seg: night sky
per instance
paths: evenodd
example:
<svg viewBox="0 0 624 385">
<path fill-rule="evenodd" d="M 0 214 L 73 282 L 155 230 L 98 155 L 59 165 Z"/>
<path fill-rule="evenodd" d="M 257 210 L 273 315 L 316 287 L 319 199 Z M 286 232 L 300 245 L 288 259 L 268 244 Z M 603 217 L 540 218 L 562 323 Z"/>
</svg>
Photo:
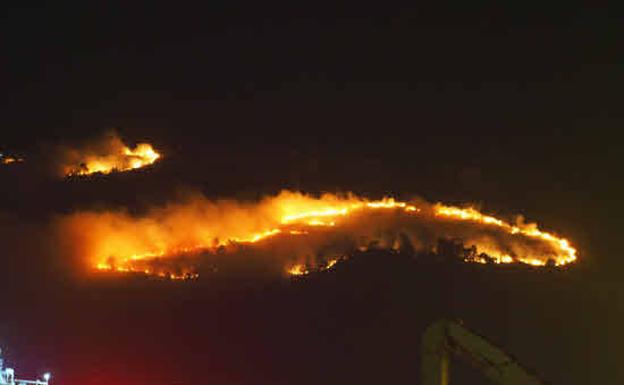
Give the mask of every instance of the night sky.
<svg viewBox="0 0 624 385">
<path fill-rule="evenodd" d="M 442 316 L 454 316 L 500 344 L 552 384 L 622 384 L 624 372 L 620 364 L 624 300 L 620 235 L 624 187 L 621 180 L 622 114 L 621 23 L 607 7 L 532 8 L 520 6 L 436 7 L 351 3 L 327 6 L 250 2 L 215 2 L 198 7 L 175 2 L 113 1 L 2 7 L 0 27 L 0 133 L 0 150 L 25 156 L 27 162 L 0 170 L 0 344 L 17 373 L 31 378 L 48 369 L 54 373 L 54 384 L 270 384 L 417 383 L 419 337 L 426 324 Z M 47 257 L 51 245 L 40 240 L 53 216 L 94 207 L 126 208 L 137 211 L 172 200 L 181 190 L 195 189 L 212 198 L 257 199 L 287 187 L 312 193 L 352 191 L 375 199 L 388 194 L 454 203 L 476 203 L 488 212 L 509 216 L 520 214 L 568 237 L 580 249 L 578 265 L 559 271 L 473 266 L 431 266 L 398 259 L 379 267 L 383 254 L 364 257 L 325 274 L 294 281 L 243 277 L 185 283 L 126 278 L 83 281 L 67 270 L 67 261 Z M 63 180 L 50 176 L 47 167 L 55 145 L 76 143 L 96 137 L 112 127 L 129 143 L 150 141 L 166 158 L 147 170 L 85 179 Z M 460 363 L 455 383 L 486 384 L 484 379 Z"/>
</svg>

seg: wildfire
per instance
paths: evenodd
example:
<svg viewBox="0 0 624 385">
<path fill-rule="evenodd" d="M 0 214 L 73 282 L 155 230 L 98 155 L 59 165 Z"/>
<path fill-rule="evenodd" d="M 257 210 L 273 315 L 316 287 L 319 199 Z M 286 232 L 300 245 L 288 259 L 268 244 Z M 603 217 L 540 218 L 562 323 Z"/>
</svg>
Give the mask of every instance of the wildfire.
<svg viewBox="0 0 624 385">
<path fill-rule="evenodd" d="M 142 274 L 148 276 L 152 276 L 164 279 L 175 280 L 194 280 L 199 278 L 199 274 L 197 272 L 193 272 L 189 271 L 180 273 L 159 271 L 153 270 L 148 268 L 142 269 L 130 266 L 123 266 L 113 267 L 109 265 L 103 264 L 99 264 L 97 267 L 98 270 L 102 271 L 122 273 L 131 273 Z"/>
<path fill-rule="evenodd" d="M 287 271 L 288 274 L 294 276 L 299 276 L 306 275 L 310 272 L 309 271 L 305 266 L 304 264 L 295 264 L 294 266 L 290 267 Z"/>
<path fill-rule="evenodd" d="M 62 233 L 91 268 L 104 271 L 132 272 L 163 276 L 167 275 L 159 266 L 180 256 L 205 253 L 215 253 L 220 249 L 233 253 L 240 244 L 261 248 L 270 245 L 273 254 L 284 254 L 285 273 L 296 276 L 308 274 L 313 267 L 301 262 L 292 263 L 293 254 L 319 254 L 330 245 L 334 255 L 346 255 L 354 243 L 366 248 L 368 242 L 379 239 L 389 248 L 395 247 L 398 235 L 402 235 L 418 250 L 433 250 L 439 238 L 451 237 L 460 238 L 480 253 L 468 258 L 466 262 L 523 263 L 542 267 L 551 261 L 559 267 L 577 260 L 577 251 L 567 240 L 541 230 L 534 224 L 513 225 L 503 220 L 481 213 L 473 208 L 461 208 L 439 204 L 401 202 L 391 198 L 373 201 L 351 195 L 343 196 L 327 194 L 317 198 L 294 192 L 285 191 L 256 203 L 243 203 L 231 201 L 210 201 L 200 197 L 182 203 L 156 208 L 144 216 L 138 217 L 122 212 L 80 212 L 61 219 Z M 168 275 L 172 278 L 187 279 L 197 274 L 188 268 L 178 273 Z M 331 269 L 340 258 L 329 258 L 314 270 Z M 348 246 L 335 246 L 338 239 L 352 239 Z M 289 242 L 289 246 L 280 252 L 277 245 Z M 296 261 L 305 259 L 305 255 L 294 255 Z M 424 238 L 422 229 L 433 236 Z"/>
<path fill-rule="evenodd" d="M 297 263 L 286 269 L 286 273 L 291 276 L 303 276 L 309 274 L 312 270 L 303 263 Z M 316 270 L 321 271 L 329 270 L 333 268 L 338 262 L 340 258 L 330 258 L 326 264 L 317 268 Z"/>
<path fill-rule="evenodd" d="M 24 160 L 23 158 L 19 157 L 4 155 L 0 154 L 0 164 L 8 165 L 9 164 L 23 162 Z"/>
<path fill-rule="evenodd" d="M 554 259 L 557 265 L 562 265 L 573 262 L 577 259 L 576 253 L 576 249 L 570 246 L 569 241 L 546 232 L 540 231 L 535 224 L 526 225 L 522 227 L 509 224 L 501 220 L 491 216 L 484 215 L 472 208 L 460 208 L 436 204 L 435 209 L 437 215 L 467 221 L 472 221 L 483 224 L 498 227 L 512 234 L 522 234 L 532 238 L 542 239 L 542 240 L 556 244 L 560 250 L 560 254 Z M 517 259 L 521 262 L 536 266 L 545 265 L 546 261 L 529 257 L 518 257 Z M 491 256 L 498 263 L 510 263 L 515 260 L 511 256 L 503 254 Z"/>
<path fill-rule="evenodd" d="M 65 149 L 62 170 L 63 175 L 67 176 L 82 175 L 88 175 L 96 173 L 108 174 L 114 172 L 121 172 L 136 169 L 150 165 L 157 161 L 162 156 L 148 143 L 139 143 L 133 148 L 128 147 L 116 134 L 109 134 L 102 141 L 90 146 L 86 146 L 80 149 Z"/>
</svg>

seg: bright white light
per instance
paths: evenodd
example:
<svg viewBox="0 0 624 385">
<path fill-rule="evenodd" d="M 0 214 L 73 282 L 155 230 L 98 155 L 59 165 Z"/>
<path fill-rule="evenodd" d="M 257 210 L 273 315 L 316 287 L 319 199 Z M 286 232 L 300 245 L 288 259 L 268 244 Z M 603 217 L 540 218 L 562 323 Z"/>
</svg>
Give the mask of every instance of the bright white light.
<svg viewBox="0 0 624 385">
<path fill-rule="evenodd" d="M 43 375 L 43 379 L 47 382 L 50 380 L 51 376 L 51 374 L 50 373 L 46 373 Z"/>
</svg>

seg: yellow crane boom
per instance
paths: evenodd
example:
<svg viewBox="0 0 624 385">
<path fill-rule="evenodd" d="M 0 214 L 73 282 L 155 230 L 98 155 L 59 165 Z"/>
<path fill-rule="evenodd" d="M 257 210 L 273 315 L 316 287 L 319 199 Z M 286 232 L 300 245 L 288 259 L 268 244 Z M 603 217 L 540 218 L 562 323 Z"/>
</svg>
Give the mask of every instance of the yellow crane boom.
<svg viewBox="0 0 624 385">
<path fill-rule="evenodd" d="M 421 385 L 449 385 L 449 376 L 450 354 L 455 355 L 466 360 L 480 371 L 495 384 L 506 385 L 544 385 L 544 382 L 540 380 L 521 366 L 516 360 L 484 338 L 469 330 L 457 322 L 448 320 L 440 320 L 430 325 L 425 331 L 423 335 L 421 357 Z"/>
</svg>

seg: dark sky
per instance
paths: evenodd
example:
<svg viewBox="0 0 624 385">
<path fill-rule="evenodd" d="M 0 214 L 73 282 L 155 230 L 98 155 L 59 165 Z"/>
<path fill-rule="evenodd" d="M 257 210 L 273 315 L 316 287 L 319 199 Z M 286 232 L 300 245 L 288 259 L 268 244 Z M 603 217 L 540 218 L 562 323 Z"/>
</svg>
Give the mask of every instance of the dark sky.
<svg viewBox="0 0 624 385">
<path fill-rule="evenodd" d="M 134 1 L 55 3 L 38 6 L 3 6 L 0 25 L 1 149 L 21 153 L 29 159 L 45 159 L 49 146 L 92 138 L 114 126 L 130 142 L 148 140 L 164 150 L 168 157 L 150 172 L 68 183 L 41 176 L 35 165 L 0 172 L 0 211 L 4 231 L 25 235 L 57 213 L 97 205 L 132 207 L 169 200 L 180 187 L 198 189 L 210 196 L 256 197 L 290 187 L 311 191 L 352 191 L 375 197 L 388 193 L 405 197 L 419 195 L 434 201 L 480 203 L 490 211 L 510 215 L 520 213 L 572 238 L 581 250 L 580 267 L 559 277 L 495 275 L 504 289 L 489 288 L 485 279 L 472 271 L 455 273 L 459 293 L 475 278 L 485 293 L 482 301 L 457 293 L 452 311 L 496 313 L 500 317 L 462 315 L 519 349 L 556 384 L 615 383 L 624 379 L 613 359 L 620 353 L 610 344 L 623 334 L 613 329 L 624 321 L 620 235 L 622 212 L 621 154 L 622 24 L 607 7 L 532 8 L 494 3 L 477 7 L 434 7 L 354 3 L 301 5 L 255 2 L 214 2 L 201 6 Z M 1 299 L 13 307 L 0 312 L 0 345 L 10 340 L 12 357 L 34 372 L 39 360 L 61 366 L 66 385 L 93 376 L 93 383 L 145 384 L 156 366 L 167 383 L 174 383 L 167 371 L 185 371 L 184 384 L 201 378 L 203 367 L 214 383 L 294 383 L 298 373 L 331 363 L 325 377 L 319 370 L 302 382 L 384 379 L 383 373 L 393 372 L 393 382 L 413 383 L 418 365 L 384 358 L 373 371 L 375 358 L 393 350 L 402 358 L 409 346 L 384 341 L 384 329 L 409 330 L 408 319 L 421 326 L 438 311 L 432 304 L 420 319 L 404 290 L 424 290 L 413 286 L 419 276 L 395 278 L 397 271 L 390 269 L 375 284 L 365 285 L 372 270 L 358 270 L 365 277 L 347 278 L 348 283 L 313 281 L 302 286 L 255 283 L 251 289 L 208 288 L 224 295 L 208 295 L 202 284 L 183 289 L 125 281 L 109 288 L 50 277 L 45 266 L 24 283 L 15 277 L 5 282 Z M 32 265 L 22 252 L 7 248 L 0 267 L 19 277 Z M 324 310 L 302 311 L 297 294 Z M 181 351 L 178 355 L 150 340 L 161 338 Z M 378 341 L 359 355 L 357 347 L 368 343 L 367 332 Z M 359 377 L 348 374 L 365 363 L 368 369 Z M 286 343 L 291 332 L 301 338 L 301 344 Z M 543 310 L 547 300 L 557 301 L 559 307 Z M 38 320 L 41 310 L 49 313 L 52 321 Z M 533 358 L 527 338 L 535 335 Z M 338 302 L 330 294 L 344 289 Z M 280 373 L 281 360 L 292 368 Z M 296 316 L 282 306 L 300 310 Z M 274 351 L 262 349 L 275 342 Z M 335 363 L 345 359 L 345 370 Z"/>
</svg>

